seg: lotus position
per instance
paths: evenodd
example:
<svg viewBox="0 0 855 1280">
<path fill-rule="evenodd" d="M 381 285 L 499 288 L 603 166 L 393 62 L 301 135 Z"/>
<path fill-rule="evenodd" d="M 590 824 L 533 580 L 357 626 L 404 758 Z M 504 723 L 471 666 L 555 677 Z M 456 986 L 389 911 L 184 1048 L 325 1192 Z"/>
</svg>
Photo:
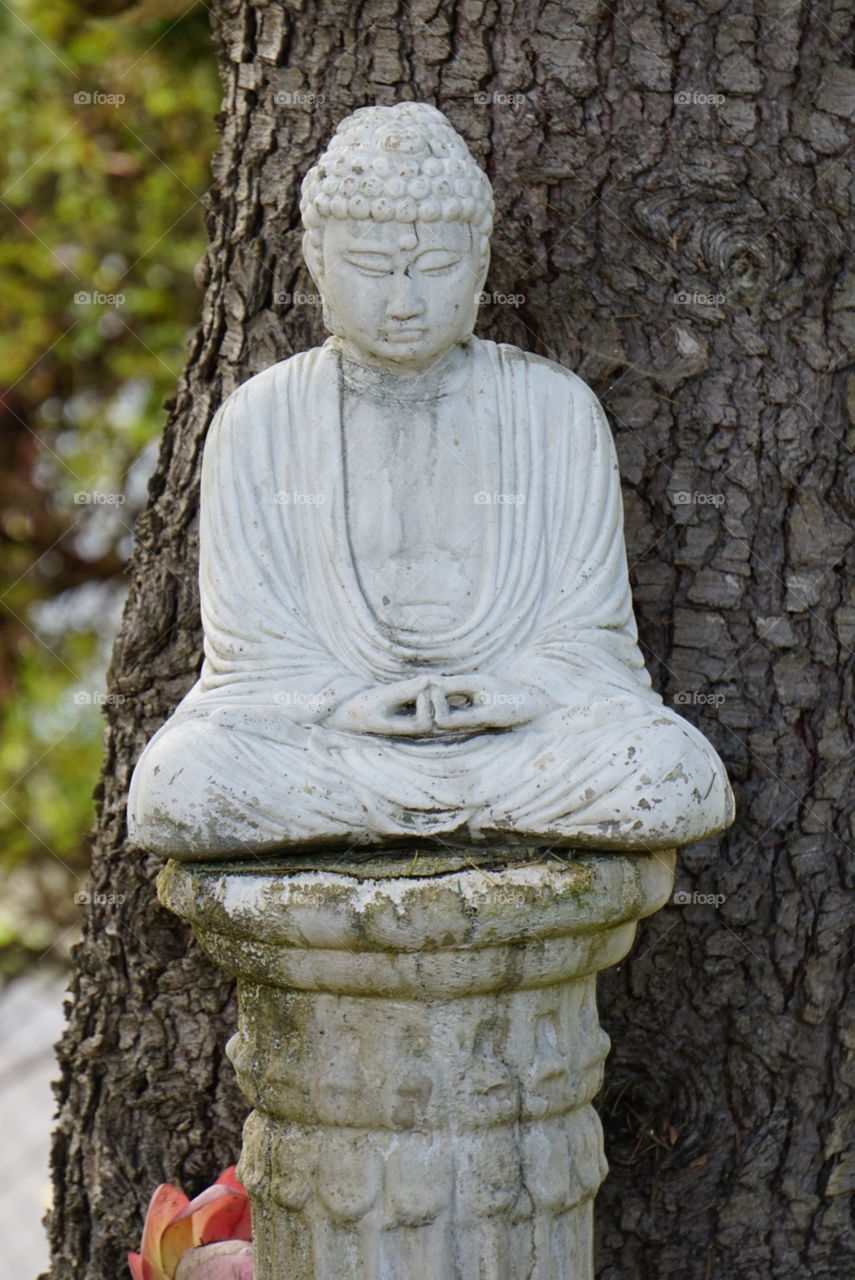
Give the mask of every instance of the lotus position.
<svg viewBox="0 0 855 1280">
<path fill-rule="evenodd" d="M 733 800 L 721 762 L 707 740 L 653 693 L 637 643 L 625 558 L 618 467 L 608 425 L 596 397 L 572 371 L 517 348 L 478 339 L 472 333 L 488 263 L 493 204 L 489 182 L 445 117 L 429 105 L 362 108 L 345 121 L 303 184 L 304 254 L 323 301 L 328 341 L 255 375 L 227 399 L 212 422 L 203 463 L 200 546 L 205 659 L 199 681 L 141 754 L 128 802 L 131 837 L 142 847 L 183 859 L 246 856 L 274 850 L 399 844 L 406 838 L 437 838 L 456 845 L 490 841 L 638 851 L 680 845 L 721 830 L 732 821 Z"/>
</svg>

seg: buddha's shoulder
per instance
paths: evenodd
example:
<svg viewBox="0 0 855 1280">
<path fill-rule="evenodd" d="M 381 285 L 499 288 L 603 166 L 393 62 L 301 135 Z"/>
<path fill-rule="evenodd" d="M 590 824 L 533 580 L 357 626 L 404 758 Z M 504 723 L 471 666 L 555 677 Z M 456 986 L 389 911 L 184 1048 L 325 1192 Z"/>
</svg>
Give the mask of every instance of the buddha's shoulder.
<svg viewBox="0 0 855 1280">
<path fill-rule="evenodd" d="M 569 393 L 579 406 L 599 404 L 595 393 L 575 372 L 557 362 L 510 344 L 500 343 L 482 339 L 474 339 L 480 353 L 496 362 L 512 376 L 527 377 L 530 382 L 533 378 L 542 383 L 545 392 L 566 397 Z"/>
<path fill-rule="evenodd" d="M 224 401 L 223 405 L 237 406 L 250 404 L 254 406 L 281 395 L 284 386 L 294 380 L 298 380 L 313 371 L 324 348 L 318 347 L 297 353 L 258 372 L 236 387 Z"/>
</svg>

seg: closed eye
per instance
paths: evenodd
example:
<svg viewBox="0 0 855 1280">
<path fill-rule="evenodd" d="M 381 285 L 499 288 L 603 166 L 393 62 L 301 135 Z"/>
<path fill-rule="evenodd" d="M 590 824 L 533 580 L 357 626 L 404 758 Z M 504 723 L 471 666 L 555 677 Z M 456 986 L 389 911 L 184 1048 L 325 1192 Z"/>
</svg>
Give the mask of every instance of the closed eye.
<svg viewBox="0 0 855 1280">
<path fill-rule="evenodd" d="M 353 253 L 345 255 L 344 260 L 363 274 L 374 277 L 381 277 L 392 273 L 393 269 L 391 259 L 382 254 L 372 253 Z"/>
<path fill-rule="evenodd" d="M 445 272 L 458 265 L 460 261 L 459 256 L 442 250 L 428 250 L 419 256 L 417 263 L 420 271 L 427 274 L 437 274 Z"/>
</svg>

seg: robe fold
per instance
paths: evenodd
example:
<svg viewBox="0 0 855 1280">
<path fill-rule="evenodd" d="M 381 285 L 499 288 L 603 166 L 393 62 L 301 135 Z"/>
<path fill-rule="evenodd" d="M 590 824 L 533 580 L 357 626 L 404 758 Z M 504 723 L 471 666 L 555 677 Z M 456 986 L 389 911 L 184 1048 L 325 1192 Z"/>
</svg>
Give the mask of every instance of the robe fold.
<svg viewBox="0 0 855 1280">
<path fill-rule="evenodd" d="M 494 839 L 598 848 L 651 849 L 685 843 L 724 828 L 732 819 L 732 798 L 723 767 L 711 745 L 653 692 L 637 642 L 623 541 L 621 496 L 615 451 L 603 411 L 589 387 L 567 369 L 513 347 L 472 338 L 463 346 L 480 473 L 473 488 L 490 502 L 477 591 L 469 617 L 454 627 L 424 631 L 382 623 L 363 592 L 349 532 L 344 460 L 341 350 L 337 339 L 273 366 L 238 388 L 215 414 L 204 452 L 200 529 L 200 583 L 205 655 L 200 679 L 142 753 L 131 783 L 129 831 L 137 845 L 187 859 L 321 845 L 392 844 L 406 837 L 435 837 L 461 843 Z M 482 731 L 458 739 L 390 737 L 333 728 L 324 719 L 345 696 L 431 672 L 444 675 L 487 674 L 548 695 L 555 708 L 514 729 Z"/>
</svg>

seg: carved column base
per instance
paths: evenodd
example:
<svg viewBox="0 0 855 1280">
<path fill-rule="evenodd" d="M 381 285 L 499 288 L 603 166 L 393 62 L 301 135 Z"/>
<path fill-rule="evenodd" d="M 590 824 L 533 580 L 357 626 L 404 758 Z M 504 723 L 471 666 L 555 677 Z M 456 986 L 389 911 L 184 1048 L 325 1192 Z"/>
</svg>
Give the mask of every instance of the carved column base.
<svg viewBox="0 0 855 1280">
<path fill-rule="evenodd" d="M 638 919 L 660 908 L 672 890 L 674 856 L 667 853 L 638 857 L 588 855 L 561 863 L 552 858 L 494 871 L 473 867 L 446 873 L 389 876 L 389 861 L 348 865 L 341 871 L 269 871 L 170 863 L 158 882 L 162 902 L 191 923 L 203 948 L 239 982 L 239 1029 L 227 1047 L 242 1089 L 254 1109 L 246 1124 L 238 1173 L 253 1198 L 255 1280 L 592 1280 L 592 1202 L 606 1171 L 600 1124 L 591 1102 L 601 1083 L 609 1040 L 597 1022 L 595 974 L 626 956 Z"/>
</svg>

